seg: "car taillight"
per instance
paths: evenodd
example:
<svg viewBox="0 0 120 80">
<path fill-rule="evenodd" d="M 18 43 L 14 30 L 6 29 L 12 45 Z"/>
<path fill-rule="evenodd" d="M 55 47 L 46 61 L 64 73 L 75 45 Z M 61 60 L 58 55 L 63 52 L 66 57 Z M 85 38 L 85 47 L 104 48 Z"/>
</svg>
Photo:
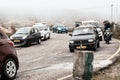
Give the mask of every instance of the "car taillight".
<svg viewBox="0 0 120 80">
<path fill-rule="evenodd" d="M 8 42 L 8 43 L 13 46 L 14 46 L 14 43 L 11 41 Z"/>
</svg>

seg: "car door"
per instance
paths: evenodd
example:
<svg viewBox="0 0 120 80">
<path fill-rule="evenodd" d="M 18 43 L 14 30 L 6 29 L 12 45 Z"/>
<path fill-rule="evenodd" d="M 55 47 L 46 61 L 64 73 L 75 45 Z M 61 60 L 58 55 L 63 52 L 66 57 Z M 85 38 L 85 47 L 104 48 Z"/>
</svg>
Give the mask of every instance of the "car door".
<svg viewBox="0 0 120 80">
<path fill-rule="evenodd" d="M 37 40 L 41 37 L 40 36 L 38 29 L 34 28 L 33 27 L 33 31 L 34 31 L 32 35 L 33 36 L 33 40 L 34 42 L 39 41 Z"/>
<path fill-rule="evenodd" d="M 8 51 L 8 47 L 7 44 L 8 46 L 8 41 L 7 40 L 1 32 L 0 35 L 0 61 L 1 61 L 3 57 L 7 54 L 6 52 Z"/>
<path fill-rule="evenodd" d="M 50 37 L 49 36 L 49 30 L 48 26 L 45 26 L 44 32 L 45 30 L 46 38 Z"/>
<path fill-rule="evenodd" d="M 33 27 L 30 32 L 30 42 L 34 42 L 35 40 L 35 31 Z"/>
</svg>

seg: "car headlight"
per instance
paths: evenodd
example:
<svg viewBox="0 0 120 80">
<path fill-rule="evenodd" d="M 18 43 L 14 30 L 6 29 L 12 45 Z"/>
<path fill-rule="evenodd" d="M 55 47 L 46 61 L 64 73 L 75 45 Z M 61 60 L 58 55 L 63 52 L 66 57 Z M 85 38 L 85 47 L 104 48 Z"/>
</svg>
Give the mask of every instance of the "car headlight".
<svg viewBox="0 0 120 80">
<path fill-rule="evenodd" d="M 28 36 L 24 36 L 24 37 L 21 38 L 23 39 L 28 38 L 26 37 Z"/>
<path fill-rule="evenodd" d="M 74 41 L 69 41 L 69 43 L 74 43 Z"/>
<path fill-rule="evenodd" d="M 12 35 L 10 38 L 11 39 L 13 39 Z"/>
<path fill-rule="evenodd" d="M 89 39 L 88 42 L 93 42 L 95 40 L 93 39 Z"/>
</svg>

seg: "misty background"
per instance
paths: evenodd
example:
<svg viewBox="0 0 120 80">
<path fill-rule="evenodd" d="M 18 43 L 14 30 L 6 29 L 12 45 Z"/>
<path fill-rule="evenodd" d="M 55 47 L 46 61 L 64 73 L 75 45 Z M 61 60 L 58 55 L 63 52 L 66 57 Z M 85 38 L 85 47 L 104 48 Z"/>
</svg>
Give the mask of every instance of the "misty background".
<svg viewBox="0 0 120 80">
<path fill-rule="evenodd" d="M 107 20 L 111 21 L 111 5 L 113 5 L 113 12 L 112 10 L 113 16 L 113 21 L 117 23 L 120 21 L 120 2 L 119 0 L 0 0 L 0 20 L 3 21 L 13 20 L 14 21 L 30 20 L 34 20 L 43 22 L 52 23 L 56 23 L 71 24 L 69 25 L 74 24 L 75 21 L 87 20 L 91 20 L 92 19 L 97 20 L 101 22 L 105 21 L 103 20 Z"/>
</svg>

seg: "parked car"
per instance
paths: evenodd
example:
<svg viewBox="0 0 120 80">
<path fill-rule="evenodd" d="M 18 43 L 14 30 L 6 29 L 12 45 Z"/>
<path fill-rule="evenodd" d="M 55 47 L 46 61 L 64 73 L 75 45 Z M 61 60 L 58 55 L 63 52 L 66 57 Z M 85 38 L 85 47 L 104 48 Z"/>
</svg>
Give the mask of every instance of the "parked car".
<svg viewBox="0 0 120 80">
<path fill-rule="evenodd" d="M 55 25 L 52 27 L 52 32 L 54 33 L 55 32 L 60 33 L 64 33 L 62 32 L 67 33 L 68 33 L 68 30 L 66 26 L 59 24 Z"/>
<path fill-rule="evenodd" d="M 32 42 L 37 42 L 39 45 L 41 43 L 41 39 L 42 37 L 40 33 L 37 28 L 29 27 L 23 27 L 19 29 L 18 29 L 16 33 L 11 36 L 10 39 L 15 43 L 13 44 L 21 46 L 25 45 L 29 46 Z"/>
<path fill-rule="evenodd" d="M 69 41 L 69 48 L 70 52 L 74 52 L 74 49 L 91 49 L 95 51 L 96 51 L 97 47 L 101 46 L 100 45 L 99 40 L 99 36 L 96 29 L 93 27 L 92 26 L 94 25 L 85 25 L 87 26 L 84 25 L 76 28 L 75 28 L 72 34 L 69 34 L 71 37 Z"/>
<path fill-rule="evenodd" d="M 100 27 L 96 27 L 97 30 L 99 35 L 99 40 L 102 41 L 103 33 L 102 29 Z"/>
<path fill-rule="evenodd" d="M 0 30 L 0 74 L 3 79 L 4 80 L 11 80 L 15 78 L 17 73 L 17 71 L 19 68 L 19 63 L 16 51 L 14 47 L 14 43 L 8 38 L 4 32 Z"/>
<path fill-rule="evenodd" d="M 40 39 L 45 40 L 50 39 L 50 35 L 51 36 L 49 27 L 45 24 L 40 23 L 32 26 L 33 27 L 34 27 L 38 29 L 41 34 L 41 36 L 44 36 Z"/>
</svg>

